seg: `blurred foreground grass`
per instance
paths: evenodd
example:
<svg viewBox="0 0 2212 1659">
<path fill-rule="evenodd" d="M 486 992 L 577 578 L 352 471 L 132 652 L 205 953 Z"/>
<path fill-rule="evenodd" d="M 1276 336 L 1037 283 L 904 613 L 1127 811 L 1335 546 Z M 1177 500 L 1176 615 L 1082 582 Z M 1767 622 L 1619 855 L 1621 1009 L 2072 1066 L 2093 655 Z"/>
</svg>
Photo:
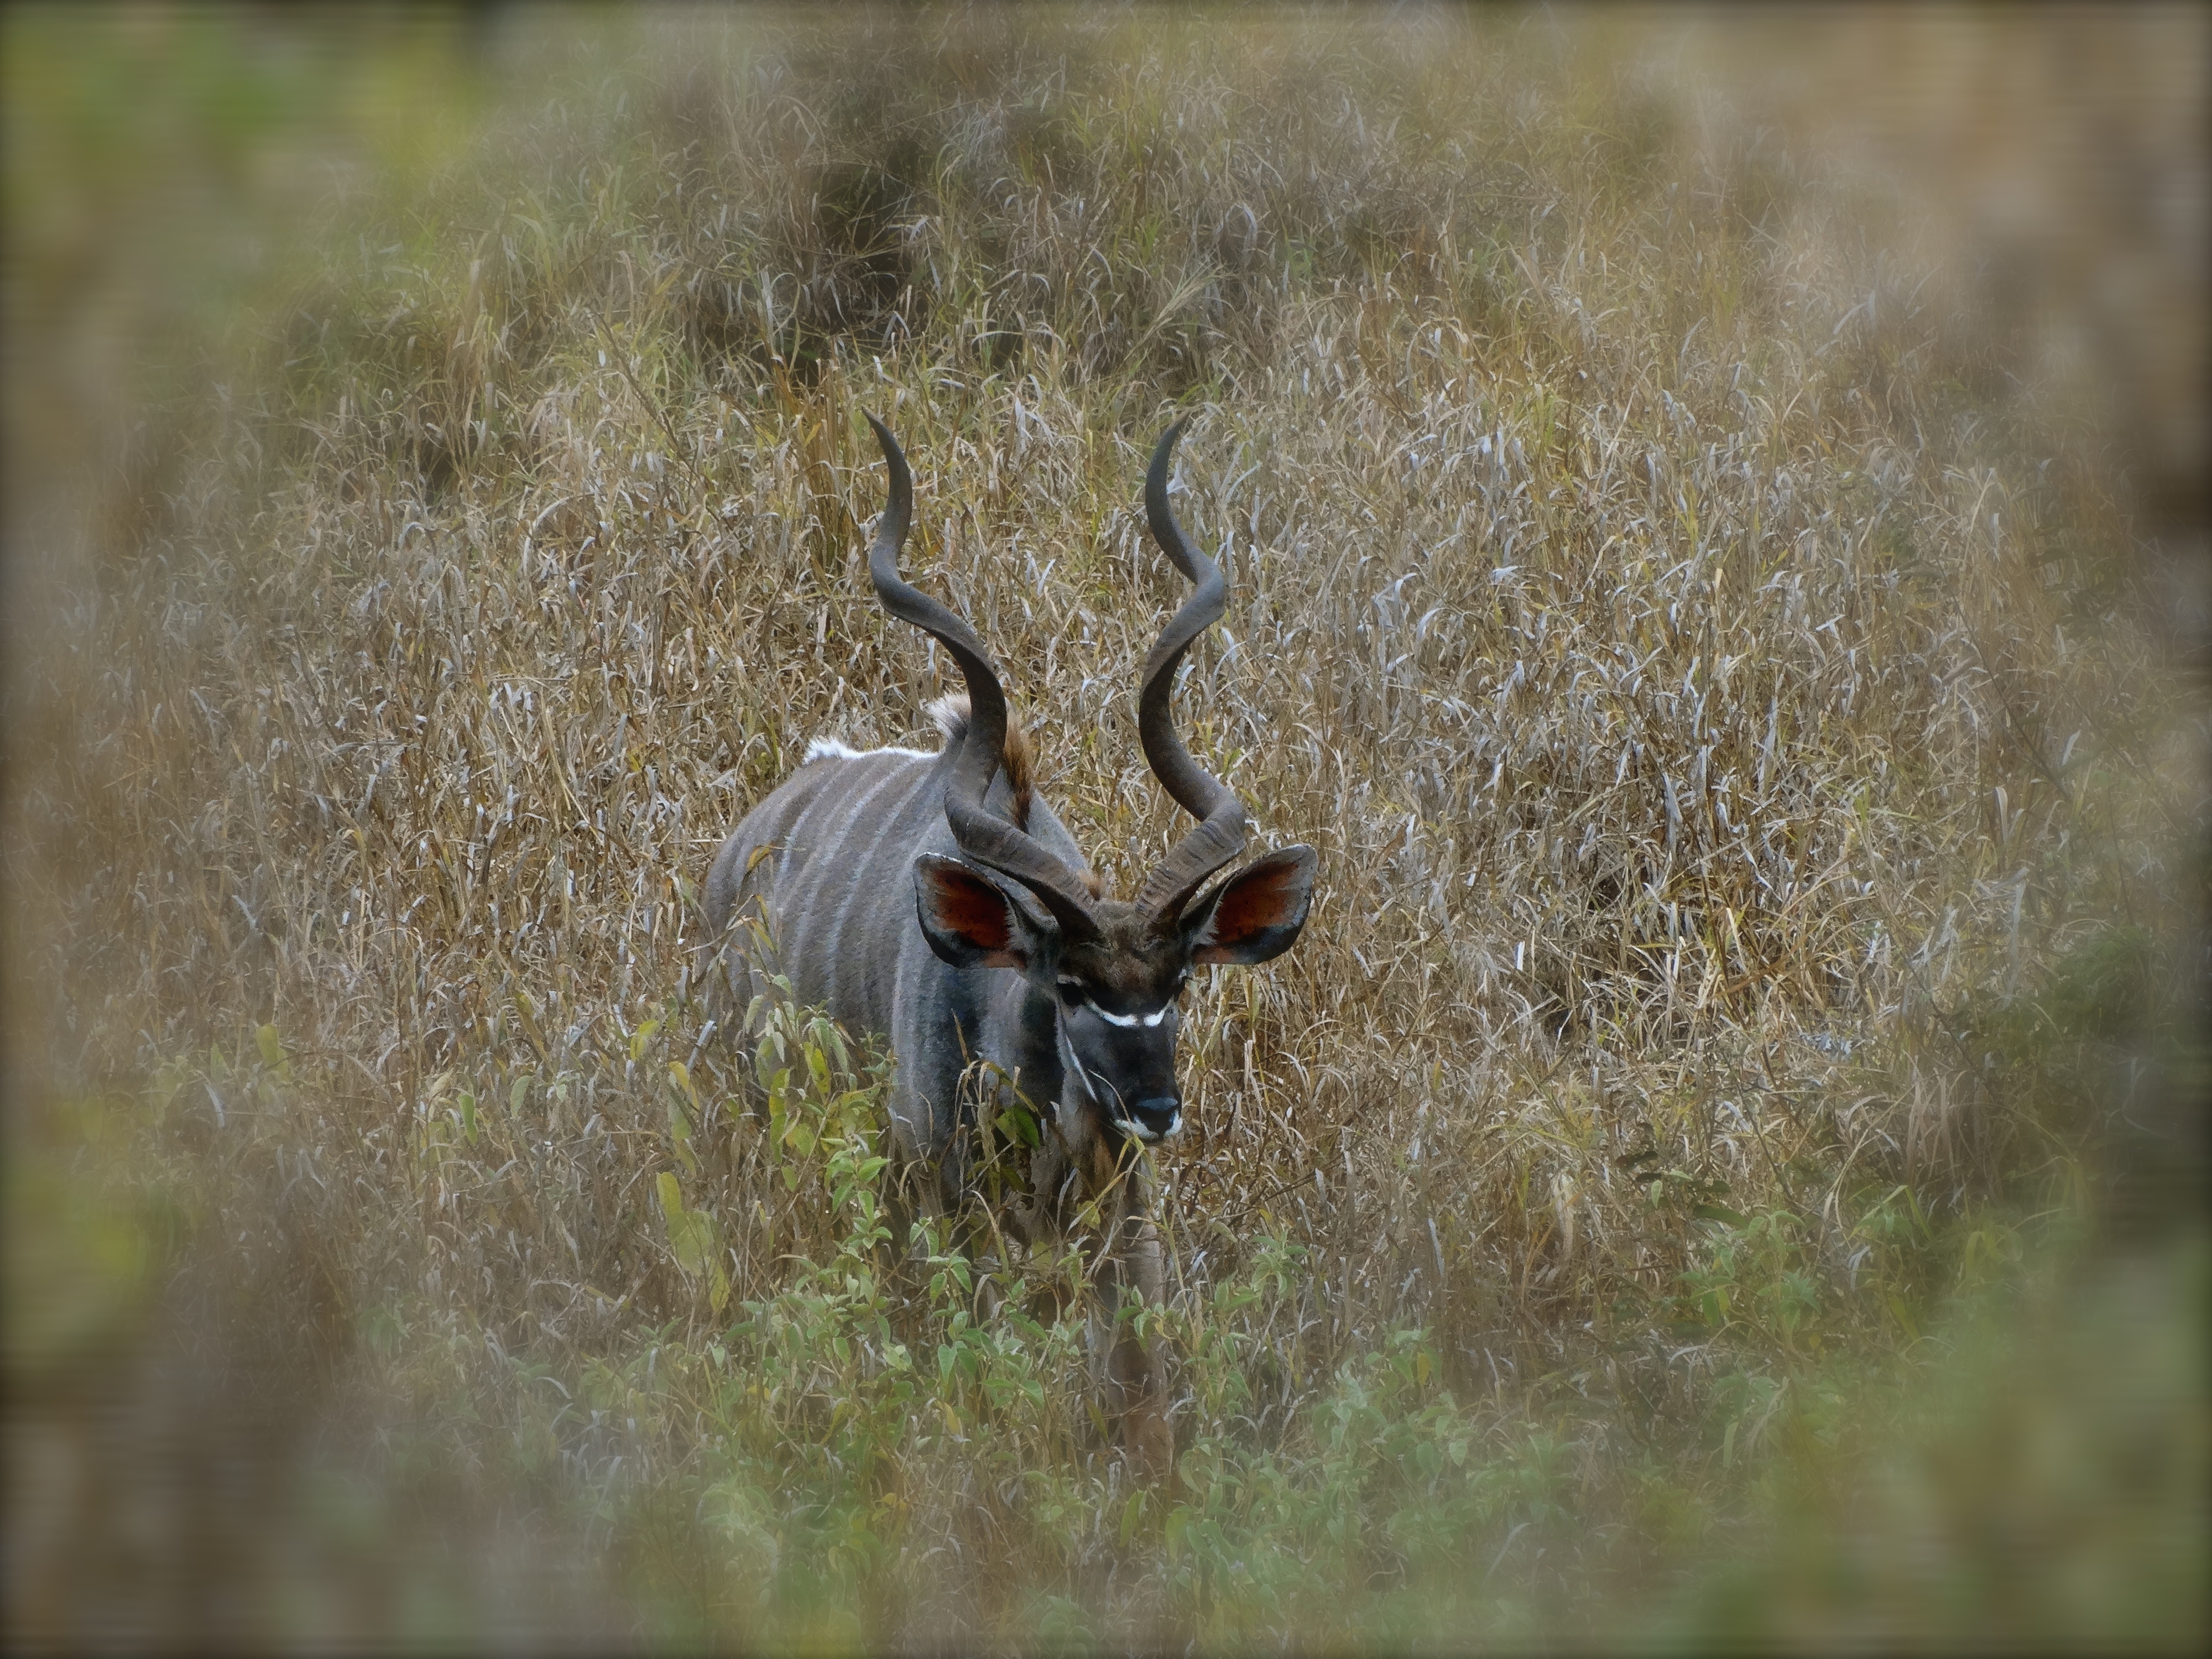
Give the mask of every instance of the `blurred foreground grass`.
<svg viewBox="0 0 2212 1659">
<path fill-rule="evenodd" d="M 2201 130 L 2202 20 L 2137 14 L 2059 106 L 2007 102 L 2077 47 L 2080 23 L 1893 20 L 1874 61 L 1954 52 L 1965 118 L 2055 124 L 2123 157 L 2051 182 L 2057 229 L 1997 216 L 2002 246 L 1826 153 L 1852 112 L 1806 99 L 1770 120 L 1759 70 L 1836 44 L 1624 18 L 787 15 L 570 20 L 9 15 L 8 906 L 9 1620 L 17 1638 L 296 1646 L 314 1639 L 820 1645 L 2200 1644 L 2204 1635 L 2203 813 L 2200 482 L 2165 440 L 2200 418 L 2202 337 L 2167 199 Z M 878 1250 L 880 1055 L 794 1008 L 732 1046 L 687 997 L 693 892 L 717 837 L 820 731 L 896 741 L 939 686 L 936 660 L 869 604 L 857 549 L 881 495 L 860 410 L 890 417 L 921 470 L 915 570 L 957 597 L 1001 653 L 1070 823 L 1109 869 L 1173 828 L 1138 759 L 1122 692 L 1173 586 L 1133 514 L 1141 453 L 1172 411 L 1196 412 L 1183 511 L 1229 568 L 1238 605 L 1179 696 L 1270 835 L 1321 845 L 1325 898 L 1297 956 L 1196 997 L 1186 1060 L 1195 1138 L 1166 1162 L 1180 1474 L 1133 1490 L 1089 1418 L 1069 1263 Z M 2073 239 L 2126 234 L 2131 298 L 2118 310 Z"/>
</svg>

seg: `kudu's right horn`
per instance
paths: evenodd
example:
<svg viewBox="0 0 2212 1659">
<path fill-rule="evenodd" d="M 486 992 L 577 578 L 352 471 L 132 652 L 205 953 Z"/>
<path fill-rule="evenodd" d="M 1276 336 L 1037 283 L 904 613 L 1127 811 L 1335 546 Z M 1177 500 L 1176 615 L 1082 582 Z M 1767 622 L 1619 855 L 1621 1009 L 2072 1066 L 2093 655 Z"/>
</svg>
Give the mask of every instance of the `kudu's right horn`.
<svg viewBox="0 0 2212 1659">
<path fill-rule="evenodd" d="M 1195 762 L 1173 726 L 1170 698 L 1176 672 L 1197 636 L 1221 617 L 1225 609 L 1225 581 L 1215 561 L 1190 543 L 1174 516 L 1168 497 L 1172 451 L 1187 422 L 1170 427 L 1155 450 L 1146 477 L 1146 501 L 1149 526 L 1158 544 L 1196 589 L 1167 624 L 1146 658 L 1139 693 L 1139 735 L 1147 763 L 1170 795 L 1200 822 L 1176 845 L 1147 878 L 1136 900 L 1165 922 L 1173 922 L 1206 879 L 1237 856 L 1246 843 L 1246 812 L 1236 794 Z"/>
</svg>

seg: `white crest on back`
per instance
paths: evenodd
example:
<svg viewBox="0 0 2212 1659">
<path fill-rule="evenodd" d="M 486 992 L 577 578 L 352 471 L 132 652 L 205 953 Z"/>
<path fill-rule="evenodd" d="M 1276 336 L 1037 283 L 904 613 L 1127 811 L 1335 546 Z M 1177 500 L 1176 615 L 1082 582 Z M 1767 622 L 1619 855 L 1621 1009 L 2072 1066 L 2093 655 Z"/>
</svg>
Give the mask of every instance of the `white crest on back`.
<svg viewBox="0 0 2212 1659">
<path fill-rule="evenodd" d="M 907 747 L 888 746 L 872 750 L 856 750 L 838 738 L 817 737 L 811 741 L 802 760 L 802 765 L 819 758 L 860 759 L 882 755 L 927 759 L 935 759 L 934 754 Z"/>
</svg>

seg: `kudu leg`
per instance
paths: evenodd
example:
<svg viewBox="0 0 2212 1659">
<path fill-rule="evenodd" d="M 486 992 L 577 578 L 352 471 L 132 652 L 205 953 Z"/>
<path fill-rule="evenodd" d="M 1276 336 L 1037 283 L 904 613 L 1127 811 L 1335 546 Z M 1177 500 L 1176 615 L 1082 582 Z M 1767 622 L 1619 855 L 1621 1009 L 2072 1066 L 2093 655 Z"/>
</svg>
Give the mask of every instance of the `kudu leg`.
<svg viewBox="0 0 2212 1659">
<path fill-rule="evenodd" d="M 1140 1334 L 1127 1316 L 1139 1304 L 1158 1308 L 1163 1300 L 1164 1273 L 1158 1232 L 1148 1218 L 1132 1216 L 1120 1223 L 1115 1245 L 1099 1264 L 1100 1291 L 1106 1301 L 1091 1328 L 1095 1357 L 1103 1346 L 1099 1380 L 1107 1415 L 1118 1425 L 1121 1443 L 1134 1473 L 1146 1481 L 1164 1479 L 1172 1470 L 1174 1442 L 1157 1338 Z"/>
</svg>

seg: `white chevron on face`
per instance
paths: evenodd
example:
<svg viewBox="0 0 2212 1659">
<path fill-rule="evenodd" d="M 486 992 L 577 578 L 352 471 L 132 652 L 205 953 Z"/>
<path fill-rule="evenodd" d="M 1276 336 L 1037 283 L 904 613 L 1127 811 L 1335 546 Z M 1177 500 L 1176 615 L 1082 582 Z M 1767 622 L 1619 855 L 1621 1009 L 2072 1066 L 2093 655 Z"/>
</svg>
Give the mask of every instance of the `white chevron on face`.
<svg viewBox="0 0 2212 1659">
<path fill-rule="evenodd" d="M 1147 1014 L 1118 1014 L 1106 1010 L 1086 1000 L 1085 1006 L 1108 1024 L 1124 1028 L 1145 1027 L 1152 1028 L 1158 1026 L 1164 1018 L 1171 1005 L 1166 1005 Z"/>
</svg>

